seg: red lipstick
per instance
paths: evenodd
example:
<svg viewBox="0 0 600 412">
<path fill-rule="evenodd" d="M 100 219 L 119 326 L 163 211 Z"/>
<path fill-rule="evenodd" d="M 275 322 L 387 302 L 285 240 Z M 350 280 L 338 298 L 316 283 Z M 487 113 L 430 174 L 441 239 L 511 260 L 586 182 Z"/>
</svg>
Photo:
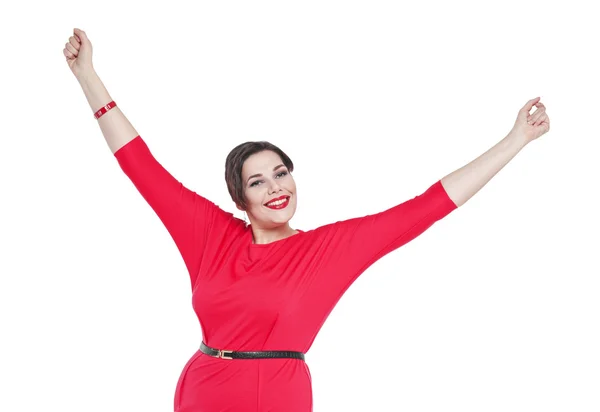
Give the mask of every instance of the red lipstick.
<svg viewBox="0 0 600 412">
<path fill-rule="evenodd" d="M 271 200 L 265 204 L 265 206 L 271 209 L 275 210 L 279 210 L 285 208 L 289 203 L 289 199 L 290 197 L 286 195 L 276 198 Z M 277 201 L 282 200 L 284 199 L 286 200 L 282 203 L 278 205 L 270 205 L 268 204 Z"/>
</svg>

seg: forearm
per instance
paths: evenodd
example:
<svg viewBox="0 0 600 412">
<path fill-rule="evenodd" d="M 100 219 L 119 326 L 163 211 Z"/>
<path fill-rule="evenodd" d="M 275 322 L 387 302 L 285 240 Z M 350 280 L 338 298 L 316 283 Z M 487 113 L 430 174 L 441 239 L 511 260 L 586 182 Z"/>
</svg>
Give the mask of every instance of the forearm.
<svg viewBox="0 0 600 412">
<path fill-rule="evenodd" d="M 104 114 L 97 120 L 106 141 L 113 154 L 119 149 L 138 135 L 138 133 L 125 116 L 118 106 L 113 108 Z M 113 100 L 97 74 L 94 70 L 90 70 L 77 78 L 91 108 L 93 113 Z"/>
<path fill-rule="evenodd" d="M 512 159 L 516 156 L 527 143 L 525 139 L 515 134 L 509 134 L 490 149 L 466 165 L 444 177 L 441 182 L 449 196 L 459 208 L 474 195 L 484 186 Z"/>
</svg>

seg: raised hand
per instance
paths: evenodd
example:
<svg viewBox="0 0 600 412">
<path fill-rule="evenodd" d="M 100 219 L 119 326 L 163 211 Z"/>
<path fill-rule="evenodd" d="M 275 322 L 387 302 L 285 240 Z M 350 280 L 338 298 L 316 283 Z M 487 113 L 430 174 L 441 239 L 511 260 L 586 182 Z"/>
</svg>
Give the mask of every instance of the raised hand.
<svg viewBox="0 0 600 412">
<path fill-rule="evenodd" d="M 92 57 L 92 45 L 85 32 L 79 29 L 75 28 L 73 34 L 65 45 L 63 52 L 70 69 L 77 78 L 84 72 L 93 70 Z"/>
<path fill-rule="evenodd" d="M 522 138 L 528 143 L 536 139 L 549 131 L 550 127 L 550 121 L 546 111 L 546 106 L 540 102 L 540 97 L 538 97 L 529 101 L 521 108 L 519 112 L 511 133 L 517 135 Z M 529 114 L 535 105 L 537 109 L 533 114 Z"/>
</svg>

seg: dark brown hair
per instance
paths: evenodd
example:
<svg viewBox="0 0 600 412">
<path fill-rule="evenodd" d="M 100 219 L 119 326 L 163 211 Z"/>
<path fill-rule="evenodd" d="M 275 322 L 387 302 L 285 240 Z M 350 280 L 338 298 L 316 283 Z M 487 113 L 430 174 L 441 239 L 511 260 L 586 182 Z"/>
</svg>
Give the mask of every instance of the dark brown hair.
<svg viewBox="0 0 600 412">
<path fill-rule="evenodd" d="M 242 177 L 242 168 L 246 159 L 252 155 L 264 151 L 269 150 L 279 155 L 283 163 L 291 173 L 294 167 L 291 159 L 278 147 L 266 141 L 248 141 L 237 146 L 227 155 L 225 166 L 225 178 L 230 196 L 236 205 L 238 205 L 245 210 L 247 208 L 246 199 L 244 195 L 244 183 Z"/>
</svg>

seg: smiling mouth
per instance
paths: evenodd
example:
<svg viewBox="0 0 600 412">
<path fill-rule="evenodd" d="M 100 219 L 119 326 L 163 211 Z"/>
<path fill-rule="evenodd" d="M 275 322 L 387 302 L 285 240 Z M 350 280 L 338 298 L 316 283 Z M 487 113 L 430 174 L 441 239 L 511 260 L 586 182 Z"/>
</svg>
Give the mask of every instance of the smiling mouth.
<svg viewBox="0 0 600 412">
<path fill-rule="evenodd" d="M 290 198 L 291 197 L 287 196 L 283 199 L 280 199 L 276 201 L 273 201 L 267 204 L 265 204 L 265 206 L 271 209 L 277 210 L 285 208 L 289 203 Z"/>
</svg>

